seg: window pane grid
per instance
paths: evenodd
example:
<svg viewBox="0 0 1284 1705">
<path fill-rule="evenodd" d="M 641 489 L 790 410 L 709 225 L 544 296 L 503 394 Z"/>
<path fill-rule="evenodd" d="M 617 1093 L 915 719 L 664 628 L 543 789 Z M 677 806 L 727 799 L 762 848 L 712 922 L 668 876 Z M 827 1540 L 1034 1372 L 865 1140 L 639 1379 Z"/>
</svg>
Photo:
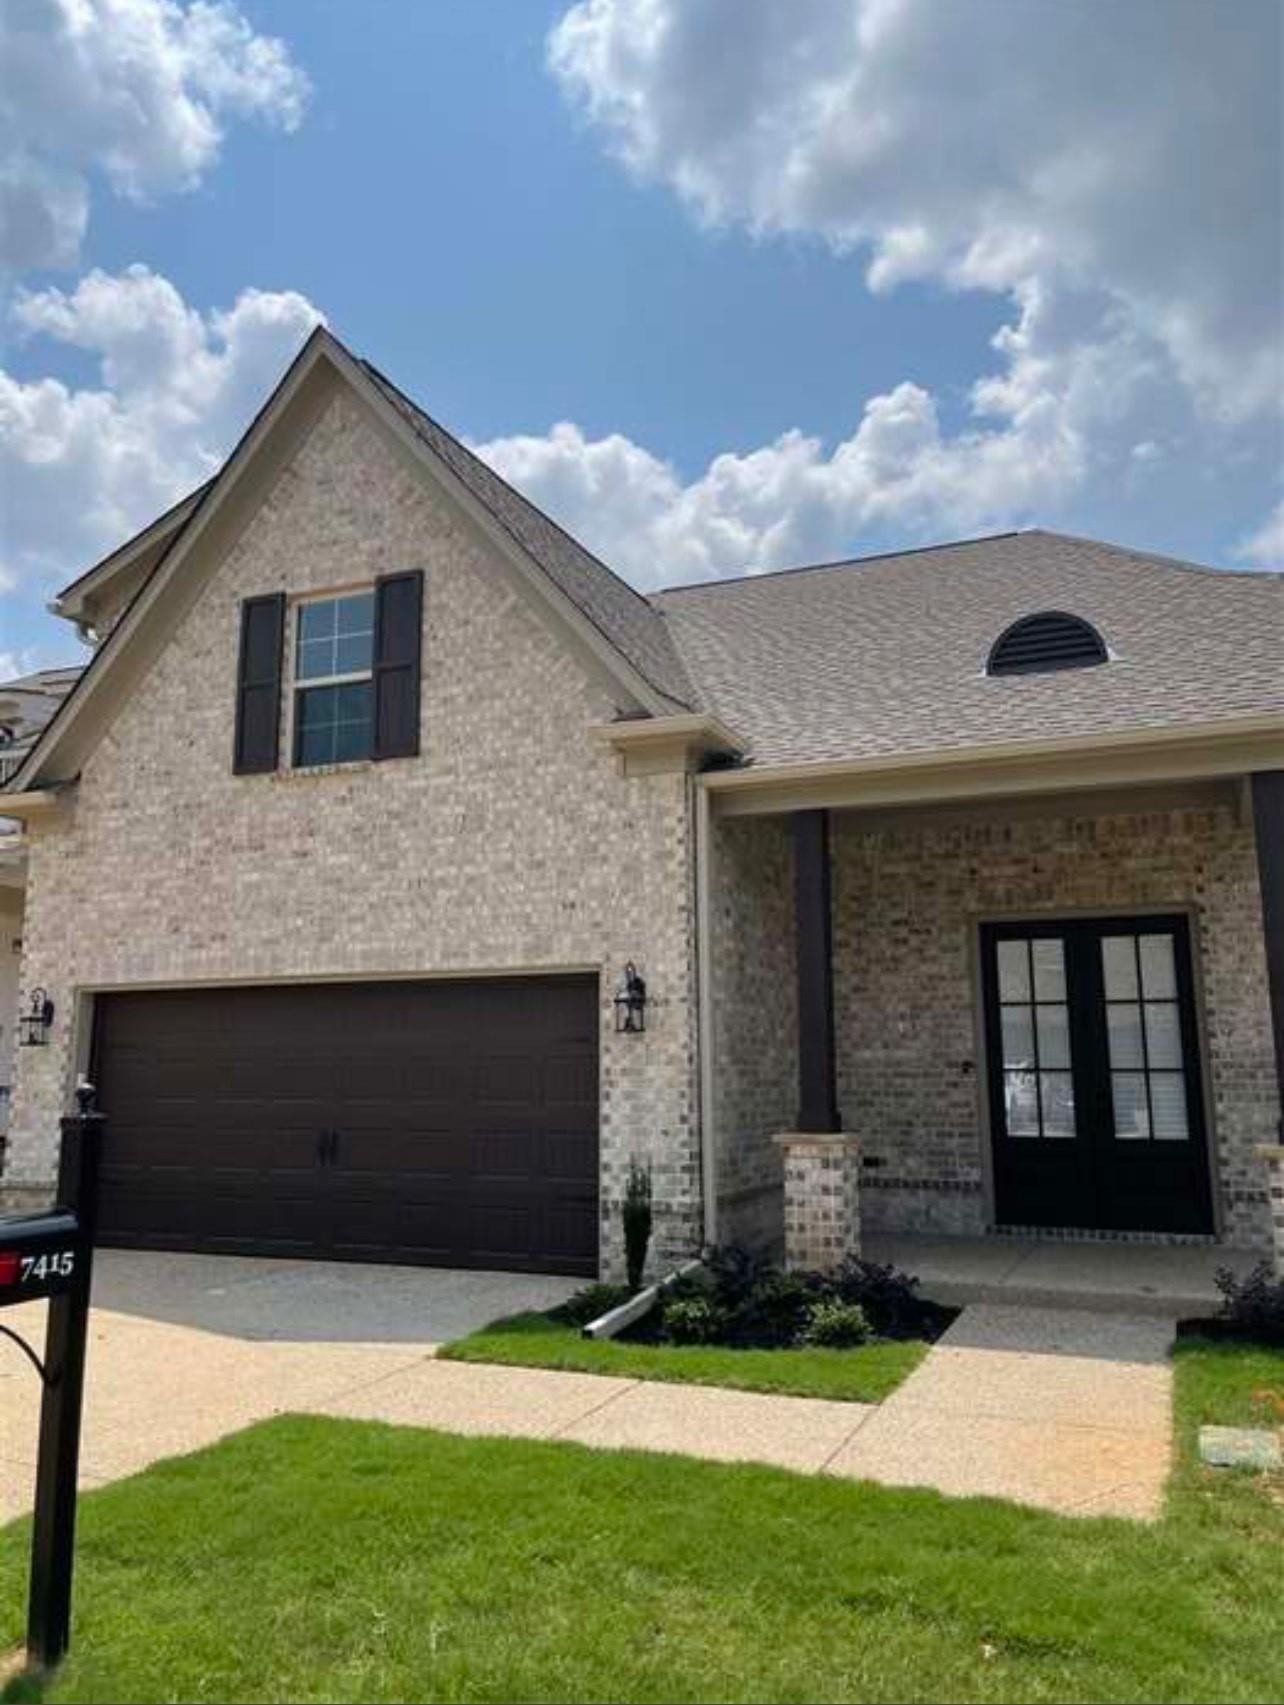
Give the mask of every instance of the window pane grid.
<svg viewBox="0 0 1284 1705">
<path fill-rule="evenodd" d="M 1073 1080 L 1070 1063 L 1063 941 L 1055 937 L 1007 939 L 999 944 L 999 1002 L 1002 1033 L 1006 1127 L 1009 1136 L 1057 1140 L 1075 1136 Z"/>
<path fill-rule="evenodd" d="M 1119 1140 L 1185 1140 L 1189 1134 L 1186 1105 L 1179 1002 L 1175 974 L 1172 937 L 1164 935 L 1103 938 L 1102 959 L 1106 989 L 1123 987 L 1127 997 L 1106 999 L 1115 1136 Z M 1124 1057 L 1123 1039 L 1129 1043 Z"/>
<path fill-rule="evenodd" d="M 294 764 L 300 768 L 369 758 L 373 747 L 373 693 L 372 689 L 374 606 L 372 591 L 307 602 L 298 607 L 296 627 Z"/>
</svg>

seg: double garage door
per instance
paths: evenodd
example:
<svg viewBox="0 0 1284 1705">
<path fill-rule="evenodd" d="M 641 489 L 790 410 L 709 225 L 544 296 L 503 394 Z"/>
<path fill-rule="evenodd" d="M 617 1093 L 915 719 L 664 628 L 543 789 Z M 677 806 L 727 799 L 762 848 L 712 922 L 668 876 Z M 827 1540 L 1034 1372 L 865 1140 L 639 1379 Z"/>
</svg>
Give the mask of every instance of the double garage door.
<svg viewBox="0 0 1284 1705">
<path fill-rule="evenodd" d="M 303 985 L 108 994 L 96 1001 L 94 1068 L 108 1127 L 101 1211 L 102 1242 L 125 1247 L 595 1274 L 597 1265 L 598 1173 L 597 983 L 591 976 L 412 983 Z"/>
</svg>

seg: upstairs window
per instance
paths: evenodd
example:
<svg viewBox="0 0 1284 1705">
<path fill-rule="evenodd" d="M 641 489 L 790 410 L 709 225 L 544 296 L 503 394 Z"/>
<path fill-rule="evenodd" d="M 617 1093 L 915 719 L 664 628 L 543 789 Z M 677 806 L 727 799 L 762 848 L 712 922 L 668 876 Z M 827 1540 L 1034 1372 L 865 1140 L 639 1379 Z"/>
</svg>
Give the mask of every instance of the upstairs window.
<svg viewBox="0 0 1284 1705">
<path fill-rule="evenodd" d="M 306 602 L 297 606 L 296 621 L 293 764 L 299 768 L 368 759 L 372 755 L 374 742 L 374 661 L 375 597 L 374 590 Z"/>
<path fill-rule="evenodd" d="M 1063 612 L 1049 611 L 1024 617 L 1007 628 L 995 642 L 988 659 L 986 674 L 994 676 L 1047 672 L 1095 666 L 1108 661 L 1108 652 L 1099 632 L 1086 620 Z"/>
</svg>

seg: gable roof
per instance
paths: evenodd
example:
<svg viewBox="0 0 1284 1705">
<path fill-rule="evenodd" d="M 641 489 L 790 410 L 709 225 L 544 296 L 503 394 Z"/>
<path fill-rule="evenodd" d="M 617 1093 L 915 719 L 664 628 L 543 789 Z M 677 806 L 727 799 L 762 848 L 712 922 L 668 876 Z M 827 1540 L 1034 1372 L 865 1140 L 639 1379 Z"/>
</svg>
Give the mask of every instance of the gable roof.
<svg viewBox="0 0 1284 1705">
<path fill-rule="evenodd" d="M 1284 575 L 1209 569 L 1066 535 L 1032 530 L 908 552 L 666 590 L 653 598 L 709 708 L 746 740 L 754 767 L 807 763 L 1194 724 L 1284 712 Z M 1106 641 L 1111 661 L 1097 668 L 990 678 L 985 671 L 990 647 L 1014 619 L 1045 610 L 1065 610 L 1094 624 Z"/>
<path fill-rule="evenodd" d="M 162 544 L 140 582 L 132 584 L 122 614 L 15 776 L 13 792 L 34 789 L 41 778 L 59 780 L 74 773 L 93 734 L 85 734 L 87 708 L 96 695 L 109 711 L 125 692 L 119 659 L 142 647 L 142 634 L 155 645 L 161 604 L 171 611 L 194 593 L 192 576 L 175 577 L 195 541 L 223 523 L 223 508 L 243 481 L 253 485 L 255 461 L 287 409 L 297 406 L 324 362 L 331 376 L 352 385 L 397 434 L 411 437 L 418 456 L 485 526 L 504 558 L 526 583 L 540 589 L 549 610 L 579 636 L 641 715 L 693 709 L 691 688 L 658 614 L 647 602 L 522 498 L 321 326 L 312 334 L 212 481 L 188 496 L 89 573 L 95 576 L 124 553 L 136 571 L 140 550 Z M 52 761 L 60 749 L 68 762 L 56 768 Z"/>
<path fill-rule="evenodd" d="M 697 702 L 692 683 L 657 608 L 502 478 L 406 396 L 368 361 L 359 361 L 361 367 L 435 455 L 440 458 L 514 540 L 653 687 L 680 707 L 693 708 Z"/>
</svg>

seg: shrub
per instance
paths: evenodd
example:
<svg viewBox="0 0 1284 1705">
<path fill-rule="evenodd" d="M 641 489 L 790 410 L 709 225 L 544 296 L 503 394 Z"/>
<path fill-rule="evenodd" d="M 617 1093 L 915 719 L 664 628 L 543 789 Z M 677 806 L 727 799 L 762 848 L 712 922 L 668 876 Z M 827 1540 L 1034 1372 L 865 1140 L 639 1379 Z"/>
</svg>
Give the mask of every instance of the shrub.
<svg viewBox="0 0 1284 1705">
<path fill-rule="evenodd" d="M 872 1335 L 869 1321 L 861 1305 L 836 1298 L 818 1297 L 811 1302 L 802 1335 L 802 1342 L 814 1346 L 840 1349 L 852 1347 L 867 1342 Z"/>
<path fill-rule="evenodd" d="M 1229 1268 L 1219 1269 L 1215 1276 L 1217 1286 L 1222 1295 L 1221 1318 L 1231 1321 L 1247 1335 L 1271 1345 L 1284 1345 L 1284 1277 L 1276 1277 L 1268 1263 L 1262 1260 L 1242 1280 Z"/>
<path fill-rule="evenodd" d="M 562 1304 L 549 1312 L 549 1318 L 574 1327 L 583 1327 L 628 1299 L 631 1294 L 628 1287 L 615 1284 L 593 1283 L 575 1293 Z"/>
<path fill-rule="evenodd" d="M 664 1336 L 671 1342 L 677 1344 L 707 1344 L 719 1336 L 723 1323 L 723 1317 L 709 1296 L 680 1295 L 665 1299 L 663 1315 Z"/>
<path fill-rule="evenodd" d="M 714 1293 L 722 1307 L 733 1312 L 779 1270 L 769 1256 L 738 1245 L 727 1245 L 708 1249 L 703 1256 L 703 1263 Z"/>
<path fill-rule="evenodd" d="M 915 1333 L 920 1327 L 926 1306 L 917 1294 L 918 1279 L 898 1270 L 890 1264 L 882 1265 L 849 1255 L 844 1261 L 835 1282 L 834 1291 L 843 1301 L 861 1307 L 879 1334 L 896 1335 Z"/>
<path fill-rule="evenodd" d="M 622 1212 L 626 1254 L 626 1268 L 629 1287 L 634 1293 L 641 1287 L 652 1228 L 652 1186 L 649 1168 L 643 1168 L 636 1161 L 631 1164 L 626 1184 Z"/>
<path fill-rule="evenodd" d="M 728 1310 L 727 1333 L 729 1342 L 765 1347 L 780 1347 L 799 1342 L 814 1302 L 825 1293 L 815 1275 L 772 1268 L 765 1271 L 751 1290 L 746 1293 L 734 1310 Z"/>
</svg>

